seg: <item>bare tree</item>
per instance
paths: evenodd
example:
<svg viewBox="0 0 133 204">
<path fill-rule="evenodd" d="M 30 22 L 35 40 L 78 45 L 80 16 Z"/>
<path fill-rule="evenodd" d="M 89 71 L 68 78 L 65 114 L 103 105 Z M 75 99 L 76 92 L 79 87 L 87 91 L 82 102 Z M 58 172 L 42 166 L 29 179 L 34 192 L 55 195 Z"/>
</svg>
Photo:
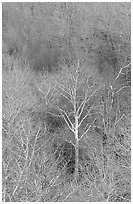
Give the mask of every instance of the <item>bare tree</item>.
<svg viewBox="0 0 133 204">
<path fill-rule="evenodd" d="M 105 4 L 101 3 L 96 5 L 84 4 L 59 3 L 55 4 L 48 3 L 47 5 L 39 4 L 28 4 L 28 11 L 26 4 L 16 4 L 5 7 L 8 12 L 9 16 L 4 13 L 5 18 L 4 25 L 8 22 L 12 25 L 9 29 L 9 35 L 17 30 L 21 40 L 17 41 L 26 54 L 31 44 L 31 54 L 36 62 L 38 67 L 42 69 L 44 65 L 60 66 L 61 70 L 56 75 L 54 71 L 49 74 L 40 72 L 32 77 L 27 69 L 22 70 L 21 64 L 13 55 L 12 45 L 10 52 L 10 58 L 5 55 L 3 56 L 4 62 L 3 82 L 2 86 L 3 90 L 2 123 L 3 150 L 2 154 L 3 158 L 3 201 L 55 201 L 59 200 L 63 201 L 67 201 L 78 191 L 83 200 L 126 201 L 130 201 L 130 165 L 131 137 L 130 126 L 131 76 L 130 49 L 130 5 L 124 3 L 112 4 L 114 3 Z M 57 119 L 58 125 L 61 122 L 59 134 L 49 130 L 47 116 L 53 119 Z M 41 124 L 33 124 L 32 117 L 34 114 L 42 119 Z M 63 176 L 67 177 L 70 173 L 74 178 L 67 183 Z M 51 126 L 54 130 L 56 126 L 54 122 Z M 53 63 L 58 60 L 58 51 L 59 53 L 59 63 Z M 82 149 L 85 149 L 86 153 L 82 155 Z M 62 137 L 58 145 L 58 138 Z M 93 18 L 93 24 L 89 23 Z M 88 17 L 88 6 L 90 10 Z M 68 167 L 70 170 L 67 175 Z M 68 52 L 68 56 L 64 53 Z M 14 19 L 18 16 L 17 20 Z"/>
<path fill-rule="evenodd" d="M 108 153 L 110 146 L 114 140 L 115 135 L 118 127 L 122 122 L 126 126 L 125 121 L 127 121 L 130 116 L 130 105 L 125 107 L 127 107 L 127 111 L 122 108 L 124 103 L 122 98 L 125 97 L 125 91 L 129 90 L 129 99 L 130 97 L 130 64 L 127 60 L 126 61 L 127 57 L 125 57 L 125 62 L 114 77 L 110 81 L 110 83 L 106 84 L 100 75 L 96 73 L 95 69 L 87 68 L 83 65 L 81 61 L 77 60 L 70 68 L 65 65 L 62 71 L 59 75 L 51 76 L 51 78 L 47 78 L 47 76 L 41 76 L 41 80 L 36 81 L 36 86 L 40 93 L 41 98 L 42 102 L 44 97 L 47 104 L 47 108 L 50 114 L 56 116 L 63 118 L 68 128 L 72 133 L 74 141 L 72 137 L 71 141 L 75 147 L 75 178 L 78 178 L 80 163 L 79 158 L 79 154 L 80 142 L 85 138 L 89 137 L 91 129 L 94 133 L 99 135 L 101 139 L 102 149 L 102 157 L 99 162 L 103 164 L 102 169 L 104 177 L 102 181 L 107 184 L 108 182 L 108 195 L 106 199 L 109 199 L 109 192 L 112 192 L 114 188 L 114 183 L 111 183 L 113 178 L 111 171 L 113 172 L 116 167 L 112 170 L 111 163 L 112 161 L 110 153 Z M 126 148 L 130 151 L 130 132 L 128 137 L 125 133 L 125 144 L 127 144 Z M 100 112 L 101 117 L 100 121 L 101 122 L 97 121 L 97 116 Z M 58 110 L 58 114 L 51 111 L 49 111 L 54 109 Z M 130 166 L 130 162 L 131 161 L 127 160 L 127 166 Z"/>
<path fill-rule="evenodd" d="M 25 185 L 29 185 L 28 182 L 28 174 L 31 169 L 31 165 L 36 153 L 37 147 L 37 141 L 40 136 L 40 131 L 41 127 L 38 125 L 34 130 L 32 127 L 31 121 L 27 111 L 27 109 L 35 105 L 37 101 L 35 101 L 30 93 L 30 90 L 28 81 L 30 78 L 31 72 L 28 76 L 28 69 L 23 70 L 21 65 L 18 61 L 13 59 L 9 57 L 6 57 L 5 62 L 5 68 L 3 72 L 2 97 L 3 95 L 2 102 L 3 103 L 2 110 L 2 139 L 3 137 L 2 146 L 2 168 L 3 166 L 2 172 L 3 178 L 2 176 L 3 184 L 2 186 L 3 190 L 3 201 L 7 202 L 11 202 L 16 200 L 23 201 L 23 199 L 29 199 L 27 198 L 19 198 L 18 193 L 22 187 L 22 181 L 26 180 L 25 181 Z M 25 192 L 27 187 L 25 186 Z"/>
<path fill-rule="evenodd" d="M 79 60 L 70 68 L 66 67 L 65 66 L 62 72 L 59 76 L 55 76 L 51 80 L 53 81 L 53 85 L 48 89 L 50 94 L 46 93 L 46 89 L 43 83 L 48 84 L 47 80 L 43 80 L 42 84 L 37 84 L 39 92 L 45 97 L 48 103 L 49 110 L 53 108 L 53 107 L 57 109 L 60 115 L 55 115 L 63 118 L 67 126 L 74 136 L 75 154 L 75 178 L 78 178 L 79 160 L 79 143 L 83 137 L 87 134 L 97 119 L 93 116 L 97 113 L 101 111 L 101 105 L 97 103 L 100 96 L 103 90 L 104 86 L 98 78 L 94 77 L 94 72 L 92 76 L 92 70 L 88 69 L 83 66 Z"/>
</svg>

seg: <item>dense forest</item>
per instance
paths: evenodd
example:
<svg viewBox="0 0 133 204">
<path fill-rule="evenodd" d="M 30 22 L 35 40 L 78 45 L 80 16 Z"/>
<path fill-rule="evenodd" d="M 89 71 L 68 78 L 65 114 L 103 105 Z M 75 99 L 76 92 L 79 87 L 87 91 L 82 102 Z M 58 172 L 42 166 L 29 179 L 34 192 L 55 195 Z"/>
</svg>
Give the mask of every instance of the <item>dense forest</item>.
<svg viewBox="0 0 133 204">
<path fill-rule="evenodd" d="M 2 3 L 2 202 L 131 202 L 131 47 L 131 7 L 130 3 L 110 3 L 90 3 L 62 2 L 10 3 Z"/>
</svg>

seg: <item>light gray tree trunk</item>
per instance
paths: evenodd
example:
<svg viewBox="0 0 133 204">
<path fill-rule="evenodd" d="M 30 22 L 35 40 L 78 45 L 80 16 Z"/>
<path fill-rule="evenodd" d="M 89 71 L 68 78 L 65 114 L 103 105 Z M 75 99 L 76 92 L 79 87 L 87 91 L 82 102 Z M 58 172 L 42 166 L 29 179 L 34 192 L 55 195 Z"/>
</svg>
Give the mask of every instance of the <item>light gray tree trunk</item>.
<svg viewBox="0 0 133 204">
<path fill-rule="evenodd" d="M 79 117 L 75 116 L 75 176 L 76 180 L 78 177 L 78 173 L 79 159 L 79 146 L 78 131 L 78 118 Z"/>
</svg>

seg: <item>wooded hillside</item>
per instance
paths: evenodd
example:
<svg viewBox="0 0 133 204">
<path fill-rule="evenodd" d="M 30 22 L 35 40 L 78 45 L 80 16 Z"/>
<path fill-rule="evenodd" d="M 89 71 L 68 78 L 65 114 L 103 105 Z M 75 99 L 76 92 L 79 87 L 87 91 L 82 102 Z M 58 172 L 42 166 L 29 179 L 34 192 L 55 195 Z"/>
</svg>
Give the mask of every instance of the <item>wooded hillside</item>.
<svg viewBox="0 0 133 204">
<path fill-rule="evenodd" d="M 30 3 L 2 3 L 2 60 L 2 195 L 3 202 L 124 202 L 131 202 L 131 31 L 131 7 L 130 3 L 88 3 L 64 2 L 56 3 L 52 2 Z"/>
</svg>

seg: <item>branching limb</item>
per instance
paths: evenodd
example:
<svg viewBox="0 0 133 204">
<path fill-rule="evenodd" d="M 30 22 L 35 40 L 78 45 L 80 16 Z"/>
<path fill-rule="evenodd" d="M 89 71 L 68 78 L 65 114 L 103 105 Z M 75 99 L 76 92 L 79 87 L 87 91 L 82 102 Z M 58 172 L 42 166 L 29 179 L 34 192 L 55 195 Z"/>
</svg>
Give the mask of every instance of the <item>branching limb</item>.
<svg viewBox="0 0 133 204">
<path fill-rule="evenodd" d="M 124 116 L 126 117 L 125 113 L 124 115 L 123 113 L 122 116 L 116 121 L 114 126 L 116 126 Z"/>
<path fill-rule="evenodd" d="M 59 105 L 58 108 L 65 121 L 69 128 L 74 134 L 75 132 L 75 128 L 73 124 L 69 118 L 69 117 L 65 111 L 60 108 L 59 109 Z M 64 114 L 63 115 L 63 113 L 64 113 Z M 65 116 L 64 117 L 64 115 L 65 115 Z"/>
<path fill-rule="evenodd" d="M 37 131 L 34 144 L 31 157 L 30 160 L 30 162 L 27 168 L 29 168 L 32 162 L 34 156 L 36 143 L 37 141 L 40 130 L 40 126 L 38 130 L 39 131 Z"/>
<path fill-rule="evenodd" d="M 96 92 L 98 90 L 95 90 L 91 96 L 87 99 L 87 97 L 88 93 L 86 93 L 84 100 L 82 102 L 79 107 L 77 111 L 78 117 L 79 119 L 81 115 L 87 102 L 89 101 Z M 81 108 L 81 112 L 80 110 Z M 80 112 L 80 113 L 79 114 L 79 112 Z"/>
<path fill-rule="evenodd" d="M 87 132 L 88 132 L 95 121 L 95 118 L 91 124 L 84 133 L 83 133 L 79 139 L 79 142 L 83 137 Z"/>
<path fill-rule="evenodd" d="M 70 103 L 73 103 L 72 98 L 72 97 L 67 91 L 63 90 L 64 89 L 59 86 L 65 94 L 66 91 L 66 94 L 70 96 L 71 100 L 65 95 L 61 92 L 55 87 L 56 91 L 61 95 L 65 97 Z"/>
<path fill-rule="evenodd" d="M 20 174 L 20 176 L 18 180 L 17 184 L 13 192 L 13 197 L 15 193 L 19 186 L 19 184 L 21 180 L 23 174 L 23 170 Z"/>
<path fill-rule="evenodd" d="M 95 103 L 94 103 L 87 113 L 83 118 L 79 124 L 78 127 L 79 128 L 83 122 L 89 115 L 89 114 L 93 107 Z"/>
<path fill-rule="evenodd" d="M 114 80 L 112 86 L 113 86 L 115 82 L 118 78 L 122 72 L 123 69 L 125 69 L 131 65 L 131 63 L 130 63 L 126 65 L 125 66 L 120 68 L 120 70 L 117 76 Z"/>
</svg>

